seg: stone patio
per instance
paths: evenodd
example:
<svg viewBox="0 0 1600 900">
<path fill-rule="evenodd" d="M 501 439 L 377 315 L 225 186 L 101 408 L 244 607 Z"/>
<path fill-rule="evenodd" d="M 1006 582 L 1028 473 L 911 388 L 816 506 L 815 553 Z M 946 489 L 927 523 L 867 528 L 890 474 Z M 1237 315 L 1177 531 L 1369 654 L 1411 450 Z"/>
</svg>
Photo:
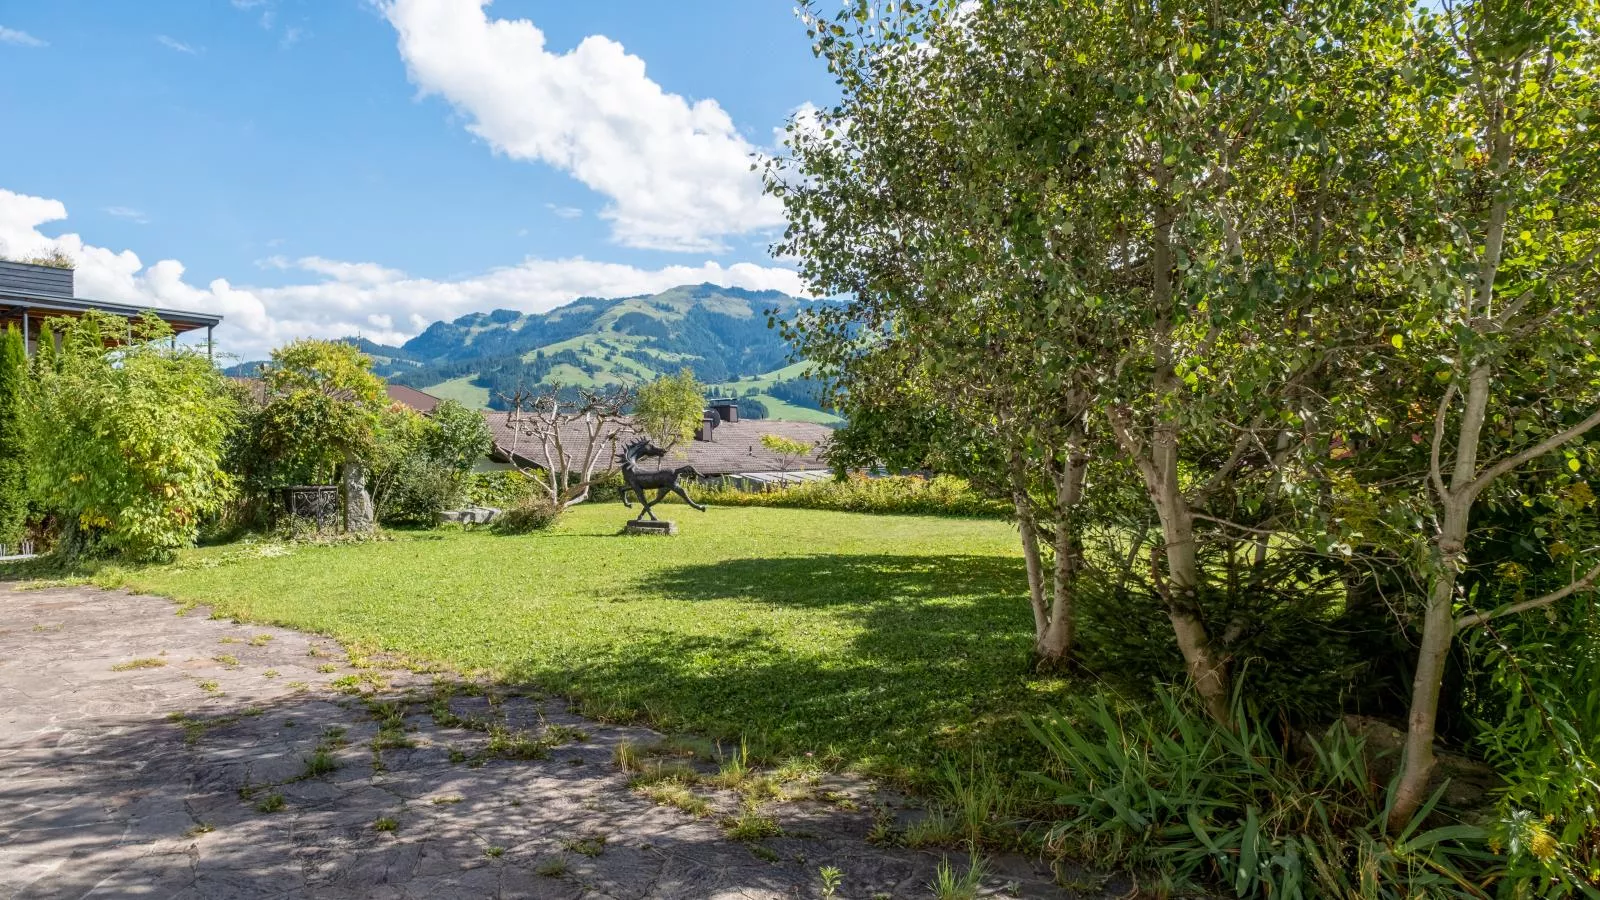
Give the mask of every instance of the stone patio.
<svg viewBox="0 0 1600 900">
<path fill-rule="evenodd" d="M 769 801 L 761 810 L 779 823 L 782 834 L 746 844 L 726 837 L 719 821 L 740 806 L 733 791 L 706 791 L 714 812 L 699 818 L 640 796 L 613 759 L 620 742 L 652 746 L 662 737 L 642 728 L 596 724 L 571 713 L 562 701 L 534 692 L 413 671 L 392 660 L 353 660 L 331 639 L 213 619 L 204 608 L 182 613 L 168 600 L 81 588 L 11 591 L 0 585 L 0 898 L 117 897 L 204 898 L 780 898 L 822 896 L 820 867 L 841 870 L 840 898 L 927 897 L 942 854 L 876 847 L 865 839 L 876 820 L 915 818 L 916 807 L 863 781 L 828 774 L 806 788 L 812 799 Z M 988 863 L 985 896 L 1067 897 L 1047 865 L 1024 858 L 998 858 Z M 948 854 L 958 871 L 966 867 L 964 853 Z"/>
</svg>

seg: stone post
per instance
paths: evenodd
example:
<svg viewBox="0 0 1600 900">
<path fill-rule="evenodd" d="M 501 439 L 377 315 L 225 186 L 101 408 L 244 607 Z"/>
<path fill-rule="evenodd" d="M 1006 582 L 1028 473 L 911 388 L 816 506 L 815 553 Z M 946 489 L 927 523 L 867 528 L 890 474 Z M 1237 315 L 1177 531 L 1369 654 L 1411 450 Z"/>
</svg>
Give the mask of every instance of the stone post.
<svg viewBox="0 0 1600 900">
<path fill-rule="evenodd" d="M 345 499 L 345 525 L 347 532 L 361 534 L 371 533 L 374 529 L 374 513 L 372 501 L 365 487 L 365 468 L 358 462 L 347 462 L 342 467 L 342 474 Z"/>
</svg>

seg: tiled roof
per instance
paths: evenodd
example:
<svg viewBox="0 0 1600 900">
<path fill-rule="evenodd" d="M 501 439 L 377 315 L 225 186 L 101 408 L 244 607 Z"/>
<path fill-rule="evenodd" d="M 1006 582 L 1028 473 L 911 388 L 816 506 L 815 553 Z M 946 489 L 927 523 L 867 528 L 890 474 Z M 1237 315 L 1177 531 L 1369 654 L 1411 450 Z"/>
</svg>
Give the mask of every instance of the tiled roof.
<svg viewBox="0 0 1600 900">
<path fill-rule="evenodd" d="M 754 472 L 771 472 L 784 468 L 784 458 L 761 445 L 762 435 L 773 434 L 814 445 L 811 453 L 791 463 L 788 468 L 795 471 L 827 469 L 819 453 L 834 431 L 825 425 L 774 420 L 744 420 L 734 423 L 722 422 L 713 430 L 713 441 L 693 440 L 680 445 L 659 463 L 664 467 L 692 466 L 704 477 Z M 497 457 L 508 458 L 512 447 L 516 447 L 518 457 L 527 463 L 538 464 L 542 450 L 537 440 L 524 436 L 518 437 L 507 422 L 507 412 L 487 411 L 486 416 L 492 430 Z M 601 434 L 607 448 L 603 452 L 596 471 L 605 471 L 616 466 L 618 448 L 635 435 L 630 421 L 625 418 L 618 423 L 608 424 Z M 587 433 L 581 423 L 574 423 L 563 432 L 561 441 L 570 461 L 583 453 L 588 445 Z"/>
<path fill-rule="evenodd" d="M 424 415 L 430 415 L 441 401 L 441 399 L 414 388 L 389 382 L 386 387 L 388 397 L 391 401 L 403 404 Z"/>
<path fill-rule="evenodd" d="M 440 398 L 406 386 L 394 384 L 386 384 L 387 397 L 392 402 L 406 406 L 423 415 L 430 415 L 441 401 Z M 265 382 L 261 378 L 246 376 L 229 376 L 235 381 L 247 387 L 256 403 L 265 403 L 267 398 Z"/>
</svg>

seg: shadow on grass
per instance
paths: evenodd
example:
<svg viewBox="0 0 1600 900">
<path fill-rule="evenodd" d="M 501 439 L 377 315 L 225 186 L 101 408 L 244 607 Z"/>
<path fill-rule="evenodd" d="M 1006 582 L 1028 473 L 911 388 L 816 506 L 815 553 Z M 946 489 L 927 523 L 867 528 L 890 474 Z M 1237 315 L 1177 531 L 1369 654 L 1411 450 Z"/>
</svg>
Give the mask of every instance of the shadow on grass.
<svg viewBox="0 0 1600 900">
<path fill-rule="evenodd" d="M 1061 679 L 1036 677 L 1031 664 L 1032 625 L 1023 590 L 1021 561 L 985 556 L 826 554 L 784 558 L 747 558 L 661 570 L 639 580 L 636 590 L 683 603 L 741 601 L 773 610 L 772 625 L 729 623 L 713 635 L 650 630 L 560 671 L 540 666 L 518 674 L 578 695 L 596 715 L 643 716 L 656 723 L 733 740 L 746 738 L 773 752 L 815 752 L 855 763 L 881 774 L 920 780 L 943 755 L 983 747 L 1020 766 L 1033 767 L 1038 756 L 1020 718 L 1046 709 L 1073 686 Z M 716 616 L 726 607 L 706 608 L 706 616 Z"/>
</svg>

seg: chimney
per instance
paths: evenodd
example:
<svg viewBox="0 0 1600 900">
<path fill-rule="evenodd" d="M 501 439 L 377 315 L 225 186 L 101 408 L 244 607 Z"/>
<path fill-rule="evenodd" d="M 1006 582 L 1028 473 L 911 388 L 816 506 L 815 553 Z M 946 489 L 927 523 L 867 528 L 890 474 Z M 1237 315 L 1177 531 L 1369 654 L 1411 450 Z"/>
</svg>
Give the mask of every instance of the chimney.
<svg viewBox="0 0 1600 900">
<path fill-rule="evenodd" d="M 70 299 L 74 298 L 74 273 L 72 269 L 0 260 L 0 293 L 11 293 L 43 298 Z"/>
<path fill-rule="evenodd" d="M 713 411 L 707 410 L 704 414 L 695 440 L 710 442 L 714 440 L 713 431 L 722 421 L 719 415 Z"/>
<path fill-rule="evenodd" d="M 710 401 L 710 408 L 722 422 L 733 424 L 739 421 L 737 400 L 731 399 L 715 399 Z"/>
</svg>

